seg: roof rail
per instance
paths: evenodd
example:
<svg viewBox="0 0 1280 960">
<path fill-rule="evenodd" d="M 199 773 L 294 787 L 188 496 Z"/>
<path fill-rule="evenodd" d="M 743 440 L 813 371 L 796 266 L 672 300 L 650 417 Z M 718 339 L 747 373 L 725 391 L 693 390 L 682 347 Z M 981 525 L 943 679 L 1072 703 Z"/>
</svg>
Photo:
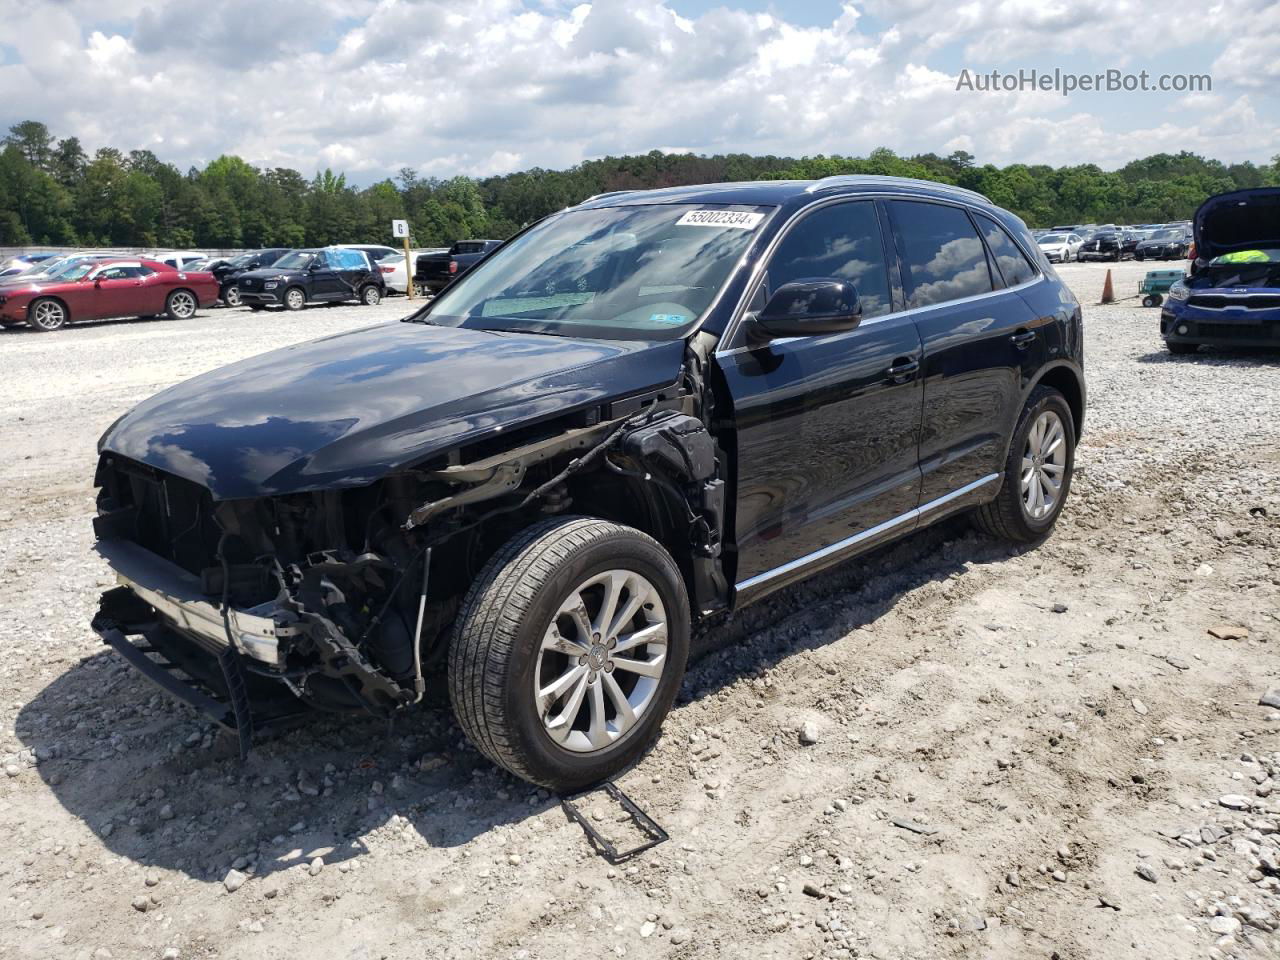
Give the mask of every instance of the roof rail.
<svg viewBox="0 0 1280 960">
<path fill-rule="evenodd" d="M 987 204 L 992 206 L 992 201 L 984 195 L 966 188 L 930 180 L 880 175 L 845 174 L 825 177 L 818 180 L 806 187 L 806 192 L 811 193 L 830 188 L 867 184 L 879 184 L 887 186 L 898 185 L 913 185 L 948 192 Z"/>
<path fill-rule="evenodd" d="M 614 191 L 608 191 L 592 195 L 579 203 L 582 204 L 598 199 L 609 197 L 617 196 L 634 192 L 634 190 L 618 190 Z"/>
</svg>

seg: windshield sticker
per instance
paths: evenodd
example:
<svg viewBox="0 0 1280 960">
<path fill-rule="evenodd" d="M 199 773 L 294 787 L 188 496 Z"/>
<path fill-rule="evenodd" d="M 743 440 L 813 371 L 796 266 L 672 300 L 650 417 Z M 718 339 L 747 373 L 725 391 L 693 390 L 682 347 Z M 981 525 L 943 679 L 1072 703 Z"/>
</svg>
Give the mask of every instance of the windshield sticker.
<svg viewBox="0 0 1280 960">
<path fill-rule="evenodd" d="M 654 313 L 649 318 L 649 322 L 653 324 L 668 325 L 681 325 L 687 322 L 688 318 L 680 314 L 668 314 Z"/>
<path fill-rule="evenodd" d="M 677 225 L 685 225 L 752 230 L 764 219 L 764 213 L 720 210 L 693 210 L 687 212 L 677 221 Z"/>
</svg>

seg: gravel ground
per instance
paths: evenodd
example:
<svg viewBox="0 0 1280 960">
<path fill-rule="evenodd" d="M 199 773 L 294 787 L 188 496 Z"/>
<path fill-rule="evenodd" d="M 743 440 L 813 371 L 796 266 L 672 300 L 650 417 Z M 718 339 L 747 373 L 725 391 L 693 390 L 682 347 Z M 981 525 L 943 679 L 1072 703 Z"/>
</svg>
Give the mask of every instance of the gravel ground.
<svg viewBox="0 0 1280 960">
<path fill-rule="evenodd" d="M 0 424 L 0 569 L 9 588 L 0 609 L 7 654 L 0 663 L 0 957 L 560 958 L 568 956 L 815 958 L 1171 958 L 1276 956 L 1280 875 L 1279 712 L 1258 699 L 1279 685 L 1280 483 L 1278 356 L 1262 354 L 1167 355 L 1156 333 L 1157 313 L 1130 301 L 1087 308 L 1088 418 L 1072 499 L 1053 537 L 1035 549 L 1013 552 L 951 522 L 773 597 L 709 640 L 656 747 L 620 784 L 670 832 L 672 840 L 615 869 L 593 853 L 553 799 L 495 770 L 471 751 L 439 704 L 394 724 L 324 718 L 261 746 L 245 765 L 201 719 L 164 698 L 104 650 L 87 626 L 107 572 L 90 553 L 94 440 L 127 407 L 165 385 L 236 358 L 408 312 L 402 299 L 374 308 L 315 308 L 293 316 L 210 311 L 189 322 L 109 323 L 51 334 L 0 333 L 10 415 Z M 1097 303 L 1106 266 L 1069 264 L 1059 270 L 1086 304 Z M 623 832 L 613 807 L 594 799 L 584 805 L 603 830 Z M 1112 267 L 1126 296 L 1149 264 Z"/>
</svg>

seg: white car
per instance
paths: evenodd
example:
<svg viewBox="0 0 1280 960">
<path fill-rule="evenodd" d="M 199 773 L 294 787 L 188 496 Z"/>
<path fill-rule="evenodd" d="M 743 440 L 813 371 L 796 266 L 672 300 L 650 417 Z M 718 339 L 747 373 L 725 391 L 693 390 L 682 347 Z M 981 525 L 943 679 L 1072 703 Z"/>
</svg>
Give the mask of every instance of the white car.
<svg viewBox="0 0 1280 960">
<path fill-rule="evenodd" d="M 403 250 L 384 245 L 370 244 L 336 244 L 339 248 L 357 249 L 366 253 L 370 260 L 381 272 L 388 291 L 406 295 L 408 288 L 408 273 Z"/>
<path fill-rule="evenodd" d="M 1064 263 L 1078 258 L 1078 253 L 1084 242 L 1083 238 L 1074 233 L 1051 233 L 1039 238 L 1038 245 L 1050 262 L 1060 262 Z"/>
<path fill-rule="evenodd" d="M 159 251 L 145 258 L 160 262 L 179 270 L 186 269 L 187 265 L 210 257 L 209 253 L 194 251 Z"/>
</svg>

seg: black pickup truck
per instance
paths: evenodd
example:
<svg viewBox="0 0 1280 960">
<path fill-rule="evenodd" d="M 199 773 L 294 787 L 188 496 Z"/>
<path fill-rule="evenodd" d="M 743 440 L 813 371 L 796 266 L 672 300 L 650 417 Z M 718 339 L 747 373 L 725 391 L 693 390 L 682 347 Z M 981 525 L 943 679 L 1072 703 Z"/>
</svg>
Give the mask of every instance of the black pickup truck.
<svg viewBox="0 0 1280 960">
<path fill-rule="evenodd" d="M 455 242 L 446 252 L 421 254 L 416 260 L 414 278 L 416 292 L 434 295 L 485 257 L 502 242 L 497 240 L 469 240 Z"/>
</svg>

